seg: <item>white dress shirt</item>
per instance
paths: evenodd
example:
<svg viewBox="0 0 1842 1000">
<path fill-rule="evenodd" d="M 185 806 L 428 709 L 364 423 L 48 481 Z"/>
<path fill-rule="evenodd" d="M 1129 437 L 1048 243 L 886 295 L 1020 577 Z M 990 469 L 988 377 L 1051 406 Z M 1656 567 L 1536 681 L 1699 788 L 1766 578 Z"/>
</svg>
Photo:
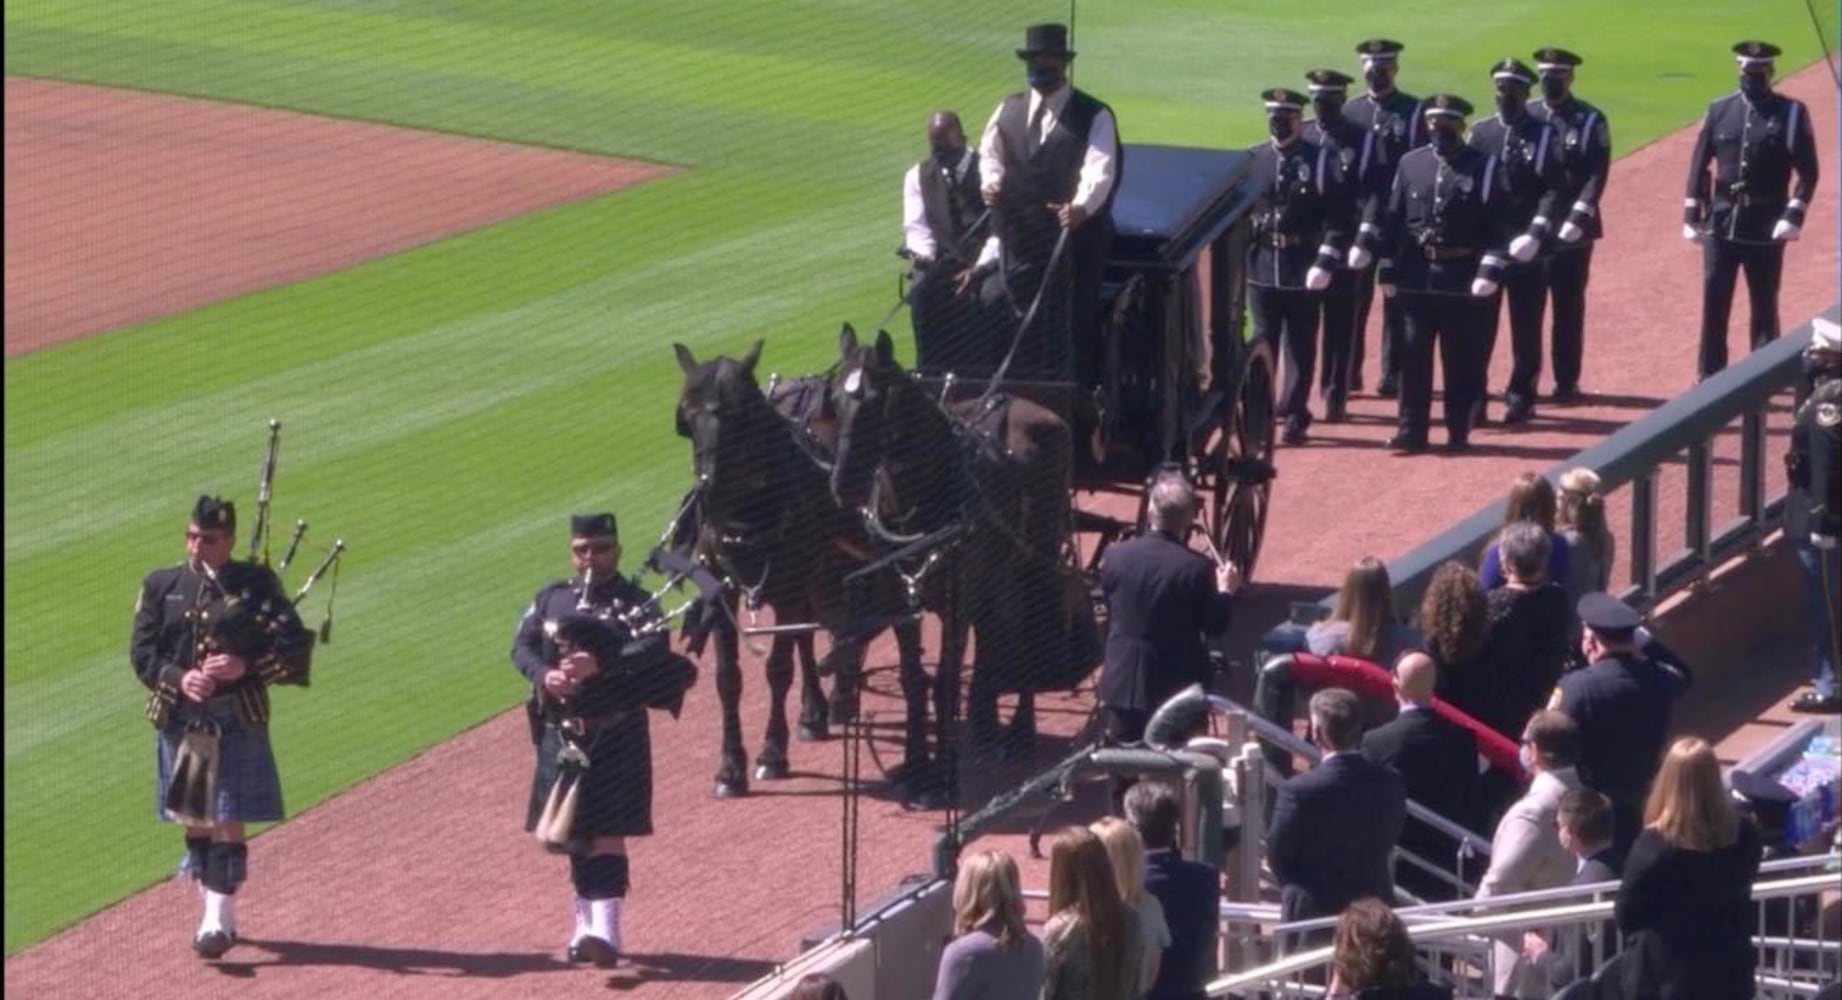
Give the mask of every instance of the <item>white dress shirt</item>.
<svg viewBox="0 0 1842 1000">
<path fill-rule="evenodd" d="M 1111 111 L 1103 109 L 1097 115 L 1092 124 L 1075 194 L 1071 204 L 1090 213 L 1105 202 L 1115 182 L 1117 155 L 1117 135 L 1115 122 Z M 988 194 L 1000 189 L 1005 168 L 1003 144 L 998 136 L 998 119 L 1003 107 L 1001 102 L 989 120 L 980 143 L 980 160 L 981 190 Z M 1030 88 L 1026 120 L 1033 119 L 1045 99 L 1048 105 L 1040 126 L 1039 142 L 1049 136 L 1067 107 L 1073 92 L 1072 86 L 1065 83 L 1046 98 L 1034 88 Z"/>
</svg>

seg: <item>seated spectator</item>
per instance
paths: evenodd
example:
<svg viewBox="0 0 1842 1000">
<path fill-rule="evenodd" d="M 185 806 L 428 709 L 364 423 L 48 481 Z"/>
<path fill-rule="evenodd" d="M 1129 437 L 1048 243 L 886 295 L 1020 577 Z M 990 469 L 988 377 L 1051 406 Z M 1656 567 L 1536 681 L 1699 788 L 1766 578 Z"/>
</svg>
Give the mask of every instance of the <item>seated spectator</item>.
<svg viewBox="0 0 1842 1000">
<path fill-rule="evenodd" d="M 1558 533 L 1568 545 L 1570 569 L 1568 578 L 1554 580 L 1568 591 L 1570 599 L 1576 601 L 1586 593 L 1609 590 L 1611 573 L 1616 553 L 1615 538 L 1607 524 L 1601 480 L 1597 473 L 1582 467 L 1568 469 L 1561 477 L 1557 520 Z"/>
<path fill-rule="evenodd" d="M 1529 719 L 1523 734 L 1524 763 L 1533 776 L 1525 795 L 1510 808 L 1498 825 L 1492 843 L 1489 867 L 1479 885 L 1478 900 L 1567 885 L 1575 874 L 1576 862 L 1560 842 L 1556 820 L 1562 796 L 1581 784 L 1576 770 L 1581 750 L 1581 734 L 1572 719 L 1559 711 L 1543 710 Z M 1516 941 L 1500 940 L 1493 944 L 1494 994 L 1498 997 L 1546 998 L 1548 991 L 1546 977 L 1525 958 L 1520 937 Z"/>
<path fill-rule="evenodd" d="M 1367 896 L 1392 898 L 1391 854 L 1399 840 L 1405 817 L 1405 790 L 1400 774 L 1363 756 L 1359 702 L 1354 694 L 1342 688 L 1328 688 L 1315 693 L 1308 706 L 1315 741 L 1324 754 L 1317 767 L 1287 780 L 1278 787 L 1267 843 L 1269 865 L 1281 884 L 1281 920 L 1296 921 L 1339 914 L 1352 901 Z"/>
<path fill-rule="evenodd" d="M 848 996 L 841 985 L 830 975 L 814 972 L 804 976 L 788 996 L 789 1000 L 848 1000 Z"/>
<path fill-rule="evenodd" d="M 1172 941 L 1160 901 L 1145 891 L 1145 850 L 1140 834 L 1128 821 L 1117 817 L 1105 817 L 1089 826 L 1107 851 L 1122 902 L 1137 913 L 1140 920 L 1143 945 L 1138 995 L 1147 992 L 1156 980 L 1164 951 Z"/>
<path fill-rule="evenodd" d="M 1666 1000 L 1736 1000 L 1753 997 L 1755 957 L 1751 937 L 1757 915 L 1750 894 L 1762 857 L 1761 836 L 1752 822 L 1738 814 L 1722 782 L 1719 762 L 1708 742 L 1692 737 L 1677 740 L 1667 752 L 1645 805 L 1645 824 L 1627 856 L 1614 913 L 1626 946 L 1621 981 L 1624 997 Z"/>
<path fill-rule="evenodd" d="M 1331 617 L 1310 627 L 1306 637 L 1308 651 L 1319 656 L 1343 655 L 1391 667 L 1406 650 L 1417 649 L 1422 641 L 1418 631 L 1397 621 L 1394 611 L 1391 582 L 1384 563 L 1371 556 L 1366 556 L 1350 568 L 1340 591 Z"/>
<path fill-rule="evenodd" d="M 1475 714 L 1459 692 L 1473 687 L 1468 676 L 1478 669 L 1478 660 L 1484 644 L 1488 610 L 1486 595 L 1476 574 L 1461 563 L 1447 561 L 1435 571 L 1423 596 L 1419 612 L 1419 626 L 1425 637 L 1425 650 L 1436 661 L 1438 677 L 1437 695 L 1469 714 Z"/>
<path fill-rule="evenodd" d="M 1480 770 L 1476 735 L 1472 731 L 1439 715 L 1432 707 L 1438 669 L 1429 654 L 1412 651 L 1401 658 L 1395 670 L 1394 684 L 1400 712 L 1395 719 L 1367 733 L 1361 742 L 1365 756 L 1400 773 L 1409 799 L 1468 829 L 1472 823 L 1472 801 Z M 1457 847 L 1450 836 L 1409 817 L 1399 846 L 1427 861 L 1451 869 Z M 1404 863 L 1396 869 L 1403 888 L 1423 900 L 1435 901 L 1455 898 L 1456 886 Z"/>
<path fill-rule="evenodd" d="M 1354 902 L 1341 913 L 1335 931 L 1332 960 L 1333 974 L 1330 995 L 1334 997 L 1355 997 L 1359 1000 L 1452 1000 L 1452 989 L 1426 981 L 1417 970 L 1414 947 L 1405 924 L 1380 899 L 1366 898 Z"/>
<path fill-rule="evenodd" d="M 1575 787 L 1562 795 L 1555 818 L 1559 842 L 1577 862 L 1571 885 L 1592 885 L 1619 880 L 1618 860 L 1612 849 L 1614 828 L 1610 800 L 1588 787 Z M 1552 943 L 1540 932 L 1524 933 L 1523 955 L 1550 985 L 1557 988 L 1577 979 L 1586 979 L 1618 950 L 1616 926 L 1609 921 Z"/>
<path fill-rule="evenodd" d="M 1547 579 L 1562 582 L 1571 580 L 1570 550 L 1567 540 L 1556 535 L 1557 501 L 1554 486 L 1536 472 L 1522 473 L 1512 484 L 1507 499 L 1503 523 L 1505 527 L 1521 521 L 1535 522 L 1551 539 L 1550 561 L 1546 574 Z M 1486 550 L 1480 574 L 1483 585 L 1487 590 L 1504 586 L 1507 582 L 1498 545 L 1493 542 Z"/>
<path fill-rule="evenodd" d="M 946 946 L 940 961 L 932 1000 L 998 1000 L 1010 997 L 1036 997 L 1042 986 L 1045 962 L 1043 944 L 1026 929 L 1019 875 L 1014 860 L 1003 851 L 987 850 L 962 857 L 953 895 L 955 939 Z"/>
<path fill-rule="evenodd" d="M 1487 594 L 1484 643 L 1474 668 L 1453 681 L 1450 698 L 1481 722 L 1506 735 L 1515 734 L 1533 711 L 1545 705 L 1564 670 L 1574 626 L 1573 611 L 1564 591 L 1546 579 L 1550 535 L 1531 522 L 1519 522 L 1504 529 L 1499 547 L 1504 552 L 1509 583 Z"/>
<path fill-rule="evenodd" d="M 1124 808 L 1128 821 L 1138 830 L 1146 851 L 1145 890 L 1159 902 L 1171 936 L 1146 1000 L 1200 1000 L 1211 969 L 1219 920 L 1221 885 L 1219 871 L 1212 865 L 1183 858 L 1177 842 L 1182 808 L 1176 793 L 1163 782 L 1145 781 L 1134 785 L 1125 795 Z"/>
<path fill-rule="evenodd" d="M 1106 849 L 1089 829 L 1071 826 L 1056 836 L 1051 853 L 1049 917 L 1043 935 L 1046 960 L 1041 1000 L 1135 1000 L 1139 995 L 1140 944 L 1142 933 L 1136 912 L 1124 905 L 1119 896 Z"/>
</svg>

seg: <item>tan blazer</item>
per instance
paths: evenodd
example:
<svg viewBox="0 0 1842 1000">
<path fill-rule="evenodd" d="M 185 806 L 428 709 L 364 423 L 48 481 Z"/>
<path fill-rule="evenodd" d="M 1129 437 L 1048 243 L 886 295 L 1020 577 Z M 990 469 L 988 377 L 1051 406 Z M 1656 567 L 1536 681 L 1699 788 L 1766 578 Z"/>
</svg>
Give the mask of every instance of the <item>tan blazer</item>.
<svg viewBox="0 0 1842 1000">
<path fill-rule="evenodd" d="M 1581 785 L 1572 767 L 1537 773 L 1524 796 L 1511 806 L 1499 823 L 1492 841 L 1491 862 L 1475 897 L 1479 899 L 1569 885 L 1575 872 L 1577 860 L 1560 845 L 1555 822 L 1559 802 L 1566 791 Z M 1513 941 L 1503 937 L 1493 945 L 1494 994 L 1501 996 L 1540 998 L 1548 996 L 1548 983 L 1537 967 L 1522 957 L 1520 933 Z"/>
</svg>

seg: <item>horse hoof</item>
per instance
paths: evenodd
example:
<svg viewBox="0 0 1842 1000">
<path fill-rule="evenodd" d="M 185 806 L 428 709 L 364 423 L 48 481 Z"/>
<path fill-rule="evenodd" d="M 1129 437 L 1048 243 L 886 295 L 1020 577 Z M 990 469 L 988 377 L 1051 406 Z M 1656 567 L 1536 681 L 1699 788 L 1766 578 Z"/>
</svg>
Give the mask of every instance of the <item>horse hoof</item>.
<svg viewBox="0 0 1842 1000">
<path fill-rule="evenodd" d="M 713 797 L 720 800 L 743 798 L 748 795 L 748 783 L 744 780 L 734 780 L 718 779 L 715 783 L 713 790 Z"/>
<path fill-rule="evenodd" d="M 808 743 L 825 741 L 829 739 L 828 725 L 822 722 L 817 724 L 802 723 L 798 726 L 797 735 L 799 741 Z"/>
<path fill-rule="evenodd" d="M 790 774 L 789 765 L 784 761 L 759 761 L 753 775 L 756 780 L 769 780 L 774 781 L 787 779 Z"/>
</svg>

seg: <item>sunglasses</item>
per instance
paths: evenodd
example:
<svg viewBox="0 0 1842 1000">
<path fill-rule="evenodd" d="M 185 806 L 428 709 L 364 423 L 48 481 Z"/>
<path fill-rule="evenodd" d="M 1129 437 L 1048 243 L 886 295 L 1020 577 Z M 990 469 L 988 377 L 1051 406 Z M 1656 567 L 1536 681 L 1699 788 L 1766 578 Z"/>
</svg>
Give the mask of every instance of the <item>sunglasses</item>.
<svg viewBox="0 0 1842 1000">
<path fill-rule="evenodd" d="M 185 534 L 186 541 L 198 541 L 202 544 L 209 545 L 217 545 L 222 544 L 230 540 L 229 534 L 222 532 L 203 531 L 188 528 Z"/>
<path fill-rule="evenodd" d="M 586 555 L 592 553 L 605 553 L 611 551 L 616 547 L 616 542 L 600 541 L 571 543 L 571 551 L 577 555 Z"/>
</svg>

